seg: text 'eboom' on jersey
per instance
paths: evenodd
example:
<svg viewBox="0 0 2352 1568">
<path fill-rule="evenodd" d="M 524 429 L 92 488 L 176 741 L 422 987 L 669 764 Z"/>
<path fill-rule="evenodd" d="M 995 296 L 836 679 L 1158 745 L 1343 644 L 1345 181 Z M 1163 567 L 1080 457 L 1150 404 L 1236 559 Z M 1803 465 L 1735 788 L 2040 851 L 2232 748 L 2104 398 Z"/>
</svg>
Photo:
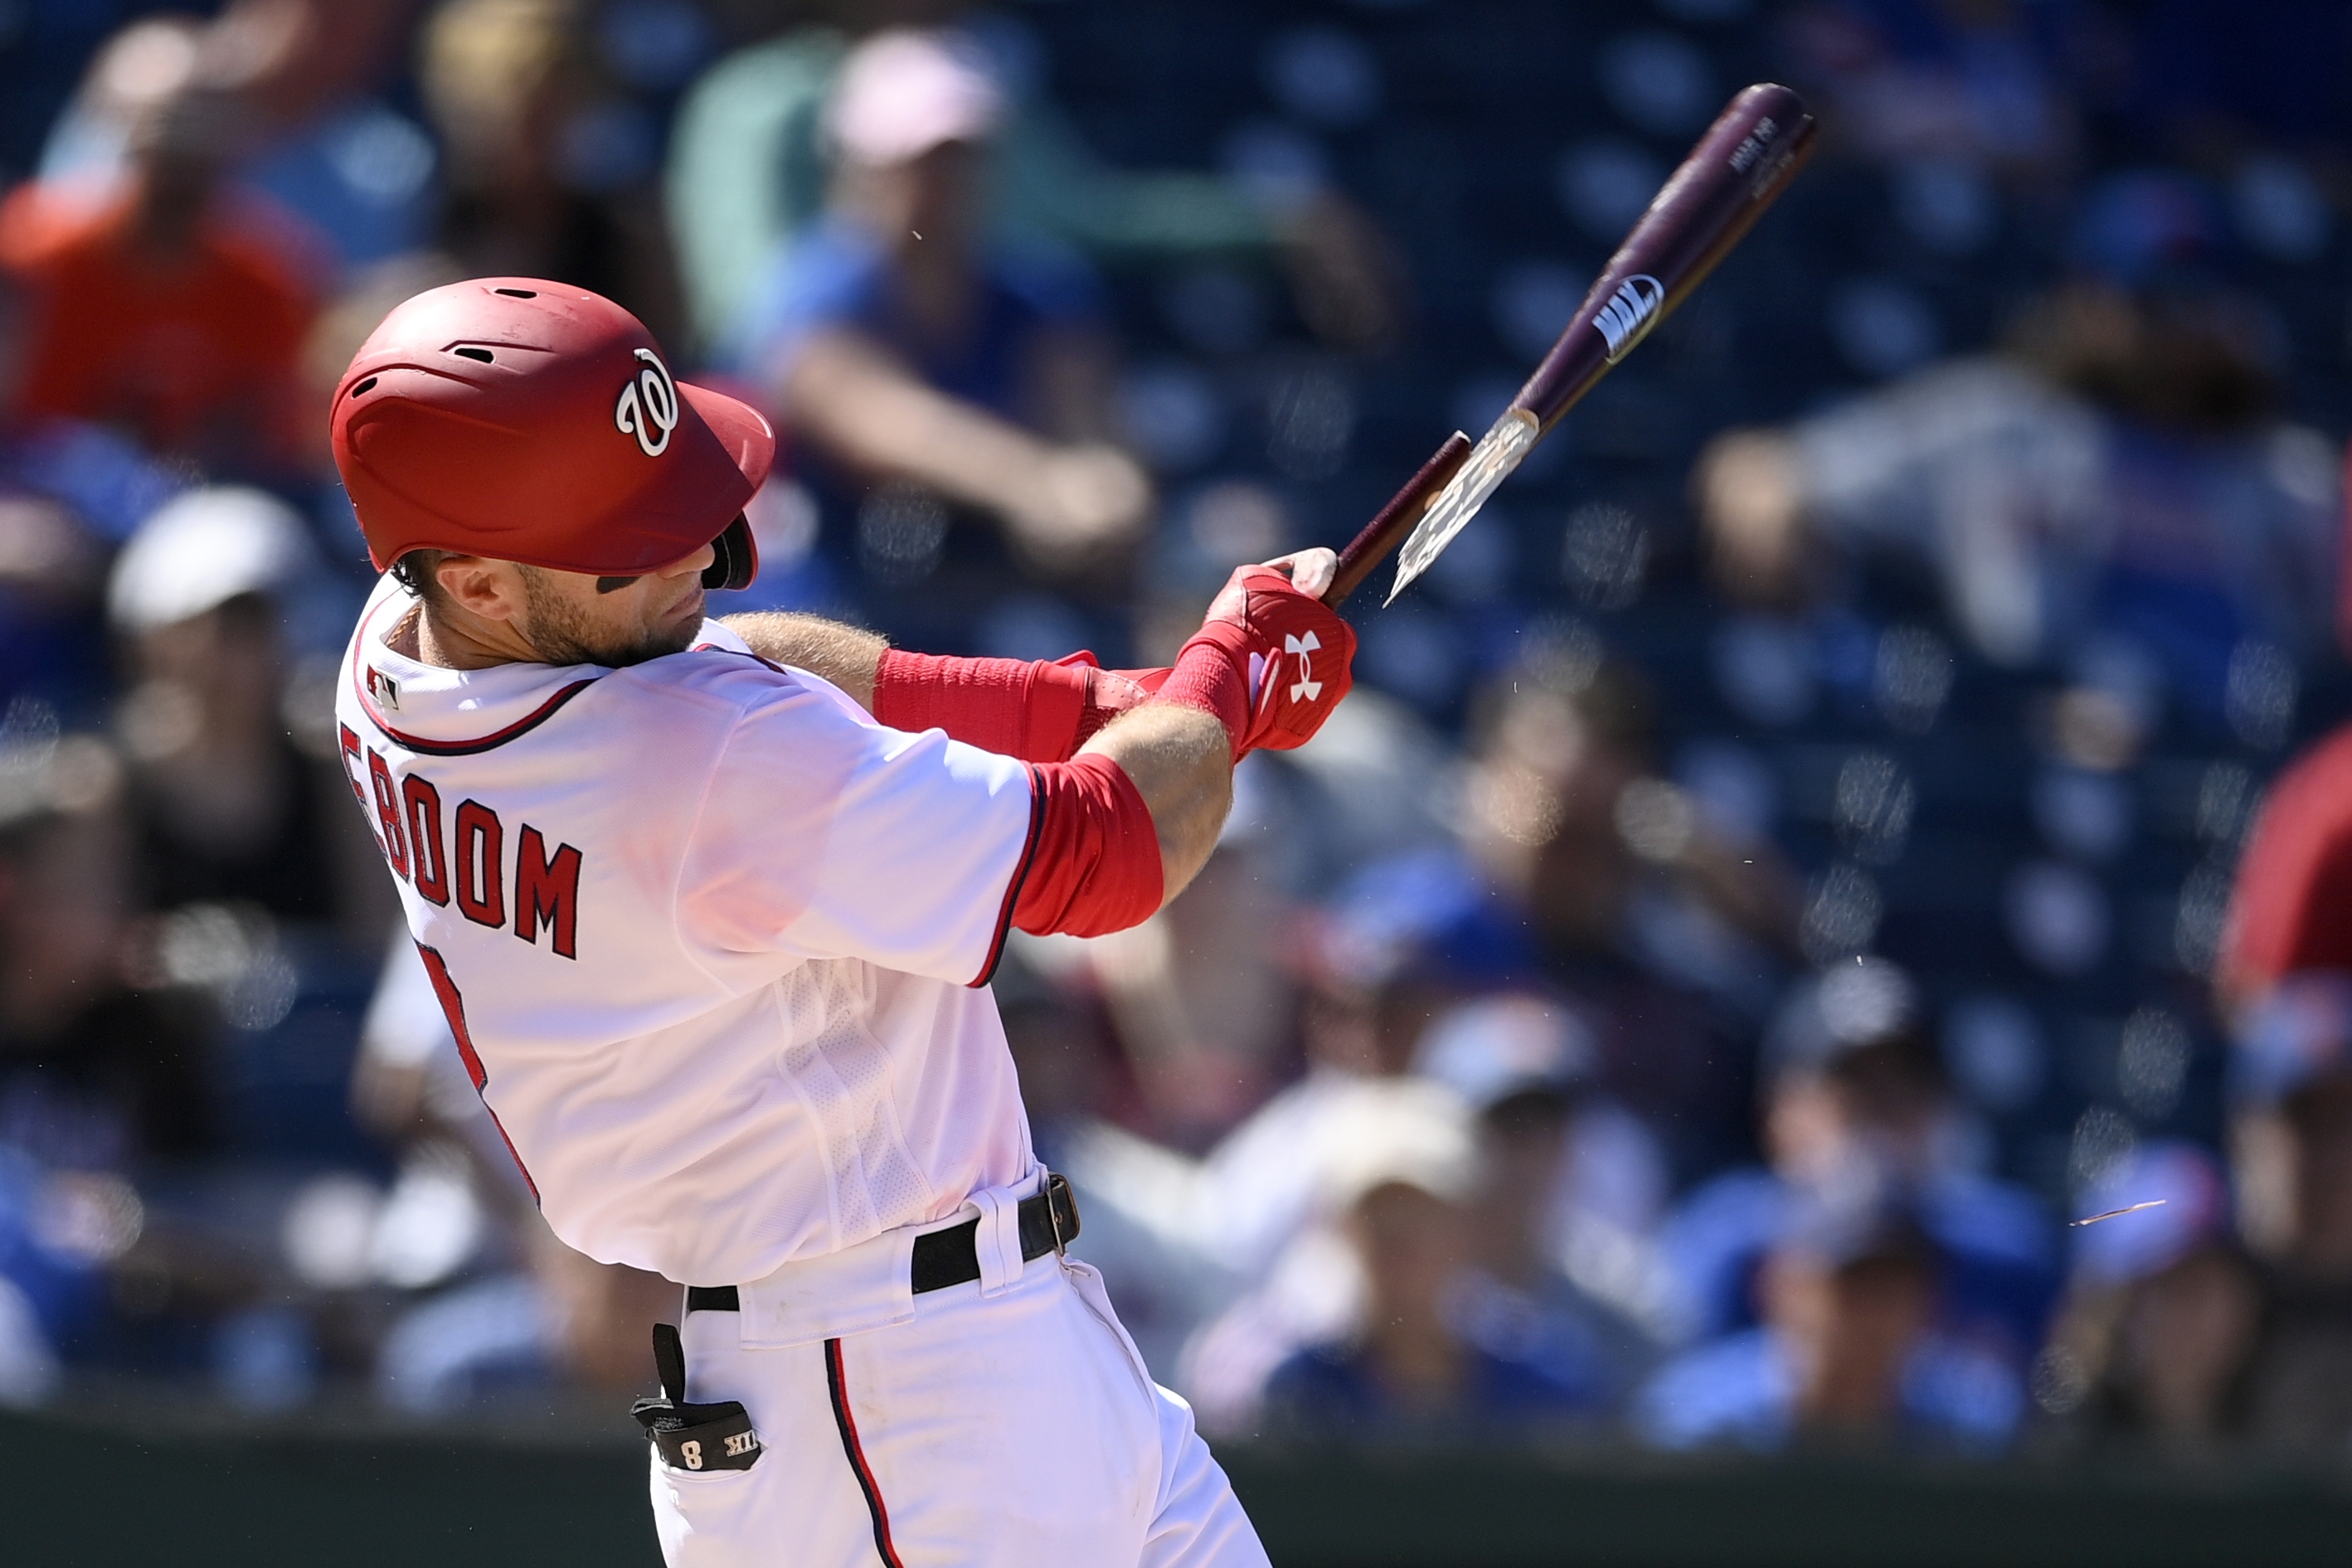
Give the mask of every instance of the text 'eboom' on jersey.
<svg viewBox="0 0 2352 1568">
<path fill-rule="evenodd" d="M 506 827 L 494 810 L 470 799 L 461 802 L 446 823 L 440 791 L 429 779 L 412 771 L 395 788 L 387 761 L 347 726 L 338 726 L 347 779 L 363 811 L 370 809 L 369 794 L 352 770 L 363 757 L 373 791 L 378 842 L 394 874 L 410 883 L 420 897 L 445 907 L 453 898 L 467 920 L 496 928 L 508 924 Z M 553 953 L 576 960 L 576 915 L 583 852 L 566 842 L 551 856 L 540 830 L 524 822 L 517 840 L 512 866 L 512 932 L 535 946 L 541 925 L 550 929 Z"/>
</svg>

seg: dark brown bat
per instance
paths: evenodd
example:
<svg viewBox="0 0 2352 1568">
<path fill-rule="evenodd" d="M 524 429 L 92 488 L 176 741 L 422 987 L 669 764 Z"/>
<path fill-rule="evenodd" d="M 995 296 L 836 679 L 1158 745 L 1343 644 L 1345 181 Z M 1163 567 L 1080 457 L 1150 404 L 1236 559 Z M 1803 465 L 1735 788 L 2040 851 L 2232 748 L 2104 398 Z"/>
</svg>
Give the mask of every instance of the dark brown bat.
<svg viewBox="0 0 2352 1568">
<path fill-rule="evenodd" d="M 1794 90 L 1761 83 L 1737 94 L 1657 195 L 1611 260 L 1549 352 L 1489 432 L 1474 447 L 1457 432 L 1341 553 L 1339 574 L 1324 599 L 1337 605 L 1403 539 L 1391 601 L 1423 572 L 1546 433 L 1699 284 L 1785 188 L 1811 148 L 1815 121 Z"/>
<path fill-rule="evenodd" d="M 1465 433 L 1455 431 L 1342 551 L 1333 582 L 1323 596 L 1326 603 L 1336 606 L 1350 595 L 1422 517 L 1429 505 L 1467 461 L 1473 444 Z"/>
</svg>

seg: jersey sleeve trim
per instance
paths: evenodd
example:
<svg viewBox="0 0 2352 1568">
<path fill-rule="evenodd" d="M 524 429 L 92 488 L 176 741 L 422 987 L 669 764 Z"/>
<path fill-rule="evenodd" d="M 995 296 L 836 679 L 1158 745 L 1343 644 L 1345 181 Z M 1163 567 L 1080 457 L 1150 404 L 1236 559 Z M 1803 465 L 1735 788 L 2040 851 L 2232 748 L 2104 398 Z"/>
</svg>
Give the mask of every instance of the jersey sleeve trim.
<svg viewBox="0 0 2352 1568">
<path fill-rule="evenodd" d="M 1040 841 L 1045 799 L 1035 763 L 1023 763 L 1031 793 L 1029 822 L 1023 848 L 1010 878 L 996 921 L 991 945 L 980 973 L 968 985 L 974 989 L 987 985 L 1001 962 L 1022 890 L 1033 866 Z"/>
<path fill-rule="evenodd" d="M 747 647 L 738 648 L 718 642 L 698 642 L 690 648 L 689 652 L 723 653 L 750 659 L 776 674 L 787 674 L 787 667 Z"/>
</svg>

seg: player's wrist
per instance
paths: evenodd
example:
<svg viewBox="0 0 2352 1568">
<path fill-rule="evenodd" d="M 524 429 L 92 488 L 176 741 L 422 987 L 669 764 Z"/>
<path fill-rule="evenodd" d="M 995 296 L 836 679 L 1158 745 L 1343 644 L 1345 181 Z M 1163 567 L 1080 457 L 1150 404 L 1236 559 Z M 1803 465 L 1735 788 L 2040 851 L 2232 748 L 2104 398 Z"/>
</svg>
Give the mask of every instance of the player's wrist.
<svg viewBox="0 0 2352 1568">
<path fill-rule="evenodd" d="M 1198 709 L 1216 718 L 1225 730 L 1235 763 L 1246 753 L 1252 699 L 1250 636 L 1243 627 L 1229 622 L 1212 621 L 1184 644 L 1152 700 Z"/>
<path fill-rule="evenodd" d="M 1184 646 L 1158 697 L 1212 713 L 1226 728 L 1235 762 L 1255 749 L 1292 749 L 1309 739 L 1349 690 L 1355 636 L 1344 620 L 1276 569 L 1248 565 L 1237 570 L 1211 605 L 1202 629 Z"/>
</svg>

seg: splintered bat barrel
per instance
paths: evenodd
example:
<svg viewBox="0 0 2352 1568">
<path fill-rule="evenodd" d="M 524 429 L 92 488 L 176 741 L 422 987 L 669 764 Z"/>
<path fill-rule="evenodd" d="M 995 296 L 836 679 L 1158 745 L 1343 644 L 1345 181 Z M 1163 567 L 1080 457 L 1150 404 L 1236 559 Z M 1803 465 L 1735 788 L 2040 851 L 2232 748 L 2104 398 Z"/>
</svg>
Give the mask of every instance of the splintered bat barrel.
<svg viewBox="0 0 2352 1568">
<path fill-rule="evenodd" d="M 1815 122 L 1797 93 L 1778 84 L 1759 84 L 1738 94 L 1665 184 L 1611 260 L 1561 336 L 1512 403 L 1535 416 L 1539 433 L 1548 432 L 1574 403 L 1698 285 L 1784 189 L 1811 149 Z"/>
<path fill-rule="evenodd" d="M 1758 84 L 1735 96 L 1637 222 L 1548 354 L 1496 423 L 1473 447 L 1457 433 L 1349 546 L 1328 602 L 1337 603 L 1402 541 L 1402 550 L 1390 600 L 1421 573 L 1547 432 L 1702 281 L 1784 189 L 1811 149 L 1815 122 L 1796 92 L 1777 84 Z"/>
<path fill-rule="evenodd" d="M 1334 581 L 1322 596 L 1325 603 L 1336 607 L 1345 601 L 1413 528 L 1468 458 L 1473 444 L 1465 433 L 1455 431 L 1339 554 Z"/>
</svg>

